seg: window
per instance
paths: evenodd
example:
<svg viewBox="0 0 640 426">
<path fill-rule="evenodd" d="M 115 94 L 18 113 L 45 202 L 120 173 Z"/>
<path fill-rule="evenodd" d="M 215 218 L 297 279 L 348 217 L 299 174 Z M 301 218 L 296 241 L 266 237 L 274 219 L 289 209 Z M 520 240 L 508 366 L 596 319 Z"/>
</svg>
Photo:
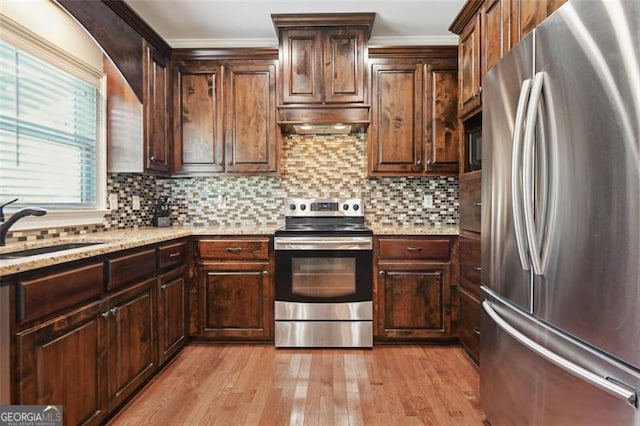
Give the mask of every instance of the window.
<svg viewBox="0 0 640 426">
<path fill-rule="evenodd" d="M 99 125 L 98 113 L 100 92 L 97 87 L 30 54 L 5 42 L 0 40 L 0 199 L 19 198 L 20 204 L 33 204 L 51 208 L 97 208 L 98 141 Z"/>
</svg>

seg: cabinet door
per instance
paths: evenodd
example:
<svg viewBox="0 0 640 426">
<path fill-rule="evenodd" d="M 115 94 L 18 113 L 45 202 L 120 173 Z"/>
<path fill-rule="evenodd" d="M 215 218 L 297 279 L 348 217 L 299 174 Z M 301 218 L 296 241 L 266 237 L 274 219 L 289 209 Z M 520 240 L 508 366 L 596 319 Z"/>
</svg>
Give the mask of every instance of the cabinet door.
<svg viewBox="0 0 640 426">
<path fill-rule="evenodd" d="M 510 0 L 511 14 L 511 45 L 513 46 L 530 32 L 559 7 L 568 0 Z"/>
<path fill-rule="evenodd" d="M 281 40 L 282 82 L 280 104 L 313 104 L 322 102 L 322 32 L 317 29 L 305 30 L 298 29 L 294 30 L 282 30 Z"/>
<path fill-rule="evenodd" d="M 145 170 L 154 172 L 169 173 L 169 162 L 170 152 L 168 131 L 169 93 L 168 60 L 164 58 L 151 46 L 146 46 L 144 61 L 144 99 L 145 121 L 144 129 L 145 151 Z"/>
<path fill-rule="evenodd" d="M 257 172 L 275 172 L 277 165 L 278 132 L 276 121 L 275 88 L 276 66 L 275 61 L 266 61 L 262 63 L 241 64 L 235 63 L 227 68 L 225 79 L 225 144 L 226 170 L 230 172 L 250 173 Z"/>
<path fill-rule="evenodd" d="M 202 279 L 201 292 L 202 334 L 207 337 L 219 338 L 264 339 L 271 337 L 271 331 L 273 326 L 272 287 L 269 271 L 269 265 L 265 263 L 248 263 L 219 264 L 214 267 L 206 266 L 201 271 Z"/>
<path fill-rule="evenodd" d="M 109 307 L 108 325 L 109 347 L 108 355 L 109 365 L 109 394 L 111 402 L 111 407 L 116 407 L 135 391 L 153 372 L 156 366 L 156 348 L 154 344 L 154 311 L 155 307 L 154 290 L 157 279 L 153 278 L 114 295 L 108 299 Z"/>
<path fill-rule="evenodd" d="M 482 60 L 482 77 L 495 65 L 510 48 L 510 41 L 509 39 L 510 25 L 509 0 L 487 0 L 484 5 L 481 12 L 482 38 L 481 36 Z"/>
<path fill-rule="evenodd" d="M 176 130 L 174 136 L 175 170 L 179 172 L 219 172 L 224 171 L 224 148 L 222 94 L 222 67 L 218 65 L 209 65 L 197 68 L 191 68 L 183 67 L 178 70 L 174 91 L 176 98 L 175 110 Z"/>
<path fill-rule="evenodd" d="M 460 36 L 459 41 L 459 82 L 460 88 L 459 109 L 461 116 L 465 116 L 474 111 L 481 105 L 480 96 L 480 15 L 477 15 L 469 22 Z"/>
<path fill-rule="evenodd" d="M 379 306 L 378 319 L 379 323 L 378 330 L 382 338 L 393 338 L 414 339 L 450 337 L 450 302 L 449 279 L 449 263 L 441 264 L 409 264 L 405 263 L 394 265 L 379 264 L 378 287 Z"/>
<path fill-rule="evenodd" d="M 423 135 L 422 131 L 423 97 L 423 66 L 414 62 L 374 63 L 372 67 L 372 121 L 369 134 L 369 155 L 370 173 L 374 175 L 388 173 L 416 174 L 421 172 L 423 168 Z"/>
<path fill-rule="evenodd" d="M 365 64 L 364 60 L 365 50 L 365 37 L 364 30 L 358 29 L 330 29 L 325 32 L 323 43 L 324 49 L 324 69 L 323 73 L 324 87 L 324 103 L 361 103 L 365 101 Z"/>
<path fill-rule="evenodd" d="M 459 292 L 460 298 L 460 314 L 458 331 L 459 339 L 474 361 L 478 364 L 479 360 L 480 326 L 481 308 L 480 301 L 461 288 Z"/>
<path fill-rule="evenodd" d="M 159 333 L 159 363 L 162 363 L 169 357 L 183 346 L 186 340 L 186 288 L 184 276 L 185 270 L 184 266 L 158 277 L 159 291 L 158 297 L 159 305 L 158 317 Z"/>
<path fill-rule="evenodd" d="M 459 137 L 457 108 L 458 78 L 457 69 L 454 62 L 449 64 L 427 65 L 426 86 L 425 132 L 426 152 L 426 171 L 438 173 L 443 172 L 457 172 L 459 160 Z"/>
<path fill-rule="evenodd" d="M 16 334 L 16 359 L 17 367 L 16 378 L 17 404 L 26 405 L 63 405 L 64 424 L 97 424 L 105 417 L 108 408 L 106 363 L 105 359 L 106 345 L 105 326 L 100 302 L 96 302 Z"/>
</svg>

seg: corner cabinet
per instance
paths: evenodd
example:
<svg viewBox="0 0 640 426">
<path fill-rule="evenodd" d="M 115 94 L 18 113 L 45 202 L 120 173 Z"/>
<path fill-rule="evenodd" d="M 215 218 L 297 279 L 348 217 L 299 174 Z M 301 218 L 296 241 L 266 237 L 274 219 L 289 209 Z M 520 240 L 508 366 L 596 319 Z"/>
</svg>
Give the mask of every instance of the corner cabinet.
<svg viewBox="0 0 640 426">
<path fill-rule="evenodd" d="M 199 269 L 199 286 L 197 307 L 199 311 L 195 320 L 198 324 L 197 338 L 220 340 L 269 340 L 273 338 L 274 317 L 273 312 L 273 291 L 271 252 L 271 239 L 267 237 L 201 239 L 198 243 Z"/>
<path fill-rule="evenodd" d="M 459 138 L 457 112 L 457 98 L 458 86 L 457 79 L 456 50 L 449 48 L 399 48 L 393 49 L 373 49 L 369 62 L 372 81 L 371 127 L 368 136 L 368 175 L 373 176 L 388 176 L 457 174 L 459 157 Z"/>
<path fill-rule="evenodd" d="M 376 275 L 374 290 L 374 304 L 376 323 L 374 327 L 374 335 L 377 340 L 404 340 L 449 339 L 454 337 L 453 329 L 454 309 L 452 302 L 452 288 L 457 281 L 452 266 L 457 260 L 457 250 L 455 238 L 441 237 L 376 237 L 374 247 L 376 259 L 375 265 Z"/>
<path fill-rule="evenodd" d="M 183 60 L 175 62 L 173 75 L 174 99 L 174 152 L 173 169 L 178 174 L 226 173 L 233 174 L 274 174 L 277 170 L 281 136 L 276 121 L 276 60 Z"/>
<path fill-rule="evenodd" d="M 144 159 L 145 171 L 166 174 L 170 173 L 170 162 L 171 150 L 169 133 L 170 113 L 169 107 L 170 97 L 169 86 L 170 82 L 168 60 L 157 50 L 144 41 L 143 76 L 144 131 Z"/>
</svg>

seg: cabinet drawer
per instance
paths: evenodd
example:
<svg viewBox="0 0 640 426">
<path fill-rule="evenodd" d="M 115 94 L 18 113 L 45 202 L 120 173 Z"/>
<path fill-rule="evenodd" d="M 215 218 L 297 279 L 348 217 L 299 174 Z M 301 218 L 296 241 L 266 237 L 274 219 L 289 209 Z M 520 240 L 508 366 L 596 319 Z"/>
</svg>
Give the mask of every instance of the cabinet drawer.
<svg viewBox="0 0 640 426">
<path fill-rule="evenodd" d="M 144 251 L 112 259 L 108 261 L 109 280 L 108 285 L 108 290 L 113 290 L 134 282 L 147 279 L 155 274 L 156 270 L 156 253 L 155 249 L 150 249 Z"/>
<path fill-rule="evenodd" d="M 181 242 L 179 243 L 163 246 L 158 248 L 158 265 L 159 269 L 166 269 L 172 267 L 178 266 L 184 264 L 186 257 L 186 242 Z"/>
<path fill-rule="evenodd" d="M 387 238 L 379 240 L 379 257 L 387 259 L 434 259 L 447 260 L 450 256 L 450 243 L 449 239 L 421 239 L 399 238 Z"/>
<path fill-rule="evenodd" d="M 480 302 L 467 292 L 462 289 L 459 291 L 460 299 L 460 305 L 459 328 L 458 334 L 461 342 L 477 362 L 479 358 L 480 324 L 481 307 Z"/>
<path fill-rule="evenodd" d="M 32 320 L 100 296 L 104 290 L 104 264 L 100 262 L 30 280 L 19 281 L 17 286 L 18 298 L 18 317 L 21 322 Z"/>
<path fill-rule="evenodd" d="M 476 232 L 481 232 L 481 177 L 479 173 L 473 177 L 461 179 L 460 182 L 460 204 L 459 208 L 460 212 L 460 229 Z"/>
<path fill-rule="evenodd" d="M 459 236 L 459 252 L 460 274 L 460 285 L 480 299 L 481 293 L 480 287 L 481 283 L 481 242 L 479 238 L 475 238 L 464 236 Z"/>
<path fill-rule="evenodd" d="M 249 239 L 245 240 L 237 239 L 203 240 L 198 242 L 199 253 L 201 259 L 268 259 L 269 255 L 269 238 L 262 239 Z"/>
</svg>

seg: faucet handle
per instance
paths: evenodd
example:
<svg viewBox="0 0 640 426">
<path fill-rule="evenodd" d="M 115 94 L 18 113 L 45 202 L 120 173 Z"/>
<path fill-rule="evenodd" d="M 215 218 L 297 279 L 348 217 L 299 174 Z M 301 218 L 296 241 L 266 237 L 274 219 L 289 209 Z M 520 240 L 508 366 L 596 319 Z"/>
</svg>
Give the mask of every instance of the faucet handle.
<svg viewBox="0 0 640 426">
<path fill-rule="evenodd" d="M 18 198 L 16 198 L 14 199 L 9 201 L 2 204 L 0 204 L 0 222 L 4 222 L 5 220 L 3 208 L 6 206 L 16 202 L 17 200 L 18 202 Z"/>
</svg>

